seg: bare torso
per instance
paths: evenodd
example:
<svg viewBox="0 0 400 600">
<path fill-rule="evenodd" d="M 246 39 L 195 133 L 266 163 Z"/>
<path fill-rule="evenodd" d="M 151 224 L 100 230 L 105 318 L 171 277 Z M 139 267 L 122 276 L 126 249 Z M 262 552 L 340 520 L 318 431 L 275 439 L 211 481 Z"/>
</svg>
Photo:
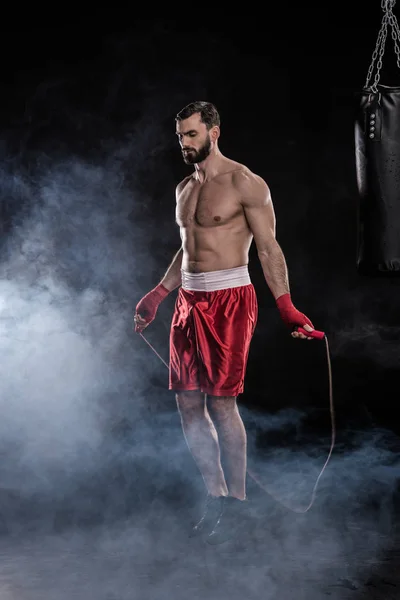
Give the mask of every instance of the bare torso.
<svg viewBox="0 0 400 600">
<path fill-rule="evenodd" d="M 176 221 L 180 229 L 183 253 L 182 262 L 182 269 L 192 273 L 205 272 L 234 268 L 248 264 L 248 255 L 253 237 L 248 225 L 240 199 L 240 194 L 235 182 L 235 176 L 249 171 L 244 166 L 232 161 L 227 162 L 224 171 L 204 183 L 199 182 L 194 175 L 187 178 L 178 187 L 176 211 Z"/>
</svg>

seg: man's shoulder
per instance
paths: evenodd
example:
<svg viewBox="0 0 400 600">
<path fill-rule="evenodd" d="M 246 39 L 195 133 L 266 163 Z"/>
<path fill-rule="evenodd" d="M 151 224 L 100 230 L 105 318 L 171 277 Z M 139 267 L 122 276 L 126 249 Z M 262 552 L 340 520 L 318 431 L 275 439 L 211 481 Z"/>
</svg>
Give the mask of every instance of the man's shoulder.
<svg viewBox="0 0 400 600">
<path fill-rule="evenodd" d="M 266 188 L 267 186 L 266 182 L 262 177 L 251 170 L 251 169 L 244 165 L 238 165 L 238 168 L 232 172 L 232 179 L 234 184 L 238 189 L 242 191 L 249 190 L 253 188 Z"/>
<path fill-rule="evenodd" d="M 189 181 L 193 178 L 193 176 L 192 174 L 186 177 L 177 184 L 176 189 L 176 195 L 179 195 L 183 190 L 186 186 Z"/>
</svg>

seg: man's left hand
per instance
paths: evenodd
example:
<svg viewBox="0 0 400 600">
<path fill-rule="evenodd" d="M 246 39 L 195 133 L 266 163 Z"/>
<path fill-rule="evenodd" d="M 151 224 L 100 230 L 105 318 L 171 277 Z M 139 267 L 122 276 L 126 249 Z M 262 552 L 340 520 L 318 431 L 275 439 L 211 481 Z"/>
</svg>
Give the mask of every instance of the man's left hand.
<svg viewBox="0 0 400 600">
<path fill-rule="evenodd" d="M 278 298 L 276 301 L 280 315 L 285 324 L 292 330 L 291 333 L 292 337 L 302 339 L 314 339 L 306 335 L 302 332 L 298 331 L 297 328 L 301 328 L 305 331 L 314 332 L 314 327 L 312 322 L 307 316 L 296 309 L 292 302 L 290 293 L 286 293 Z"/>
<path fill-rule="evenodd" d="M 305 335 L 301 332 L 296 330 L 291 333 L 291 334 L 293 338 L 297 338 L 302 339 L 312 340 L 314 338 Z M 311 332 L 315 330 L 306 323 L 302 326 L 304 330 Z"/>
</svg>

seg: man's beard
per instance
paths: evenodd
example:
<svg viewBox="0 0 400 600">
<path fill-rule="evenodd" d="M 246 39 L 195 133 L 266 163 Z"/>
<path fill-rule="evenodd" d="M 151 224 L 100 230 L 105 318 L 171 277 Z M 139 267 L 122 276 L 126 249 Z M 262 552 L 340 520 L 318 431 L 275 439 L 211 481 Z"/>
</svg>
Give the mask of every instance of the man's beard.
<svg viewBox="0 0 400 600">
<path fill-rule="evenodd" d="M 203 146 L 198 150 L 190 149 L 189 152 L 183 152 L 183 157 L 186 164 L 192 164 L 199 163 L 203 161 L 207 158 L 210 153 L 211 149 L 211 142 L 209 134 Z"/>
</svg>

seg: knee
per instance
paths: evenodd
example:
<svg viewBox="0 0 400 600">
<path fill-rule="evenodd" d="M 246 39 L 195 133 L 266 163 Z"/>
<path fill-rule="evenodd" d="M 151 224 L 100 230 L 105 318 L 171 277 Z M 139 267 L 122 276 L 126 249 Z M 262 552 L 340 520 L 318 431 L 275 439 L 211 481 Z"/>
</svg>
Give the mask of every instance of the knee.
<svg viewBox="0 0 400 600">
<path fill-rule="evenodd" d="M 207 407 L 210 414 L 214 421 L 215 420 L 220 421 L 228 419 L 238 412 L 238 409 L 236 401 L 236 397 L 228 397 L 208 396 L 207 401 Z"/>
<path fill-rule="evenodd" d="M 182 419 L 187 423 L 200 418 L 205 417 L 206 413 L 205 406 L 206 408 L 205 397 L 201 392 L 182 391 L 176 394 L 176 399 L 178 410 Z"/>
</svg>

